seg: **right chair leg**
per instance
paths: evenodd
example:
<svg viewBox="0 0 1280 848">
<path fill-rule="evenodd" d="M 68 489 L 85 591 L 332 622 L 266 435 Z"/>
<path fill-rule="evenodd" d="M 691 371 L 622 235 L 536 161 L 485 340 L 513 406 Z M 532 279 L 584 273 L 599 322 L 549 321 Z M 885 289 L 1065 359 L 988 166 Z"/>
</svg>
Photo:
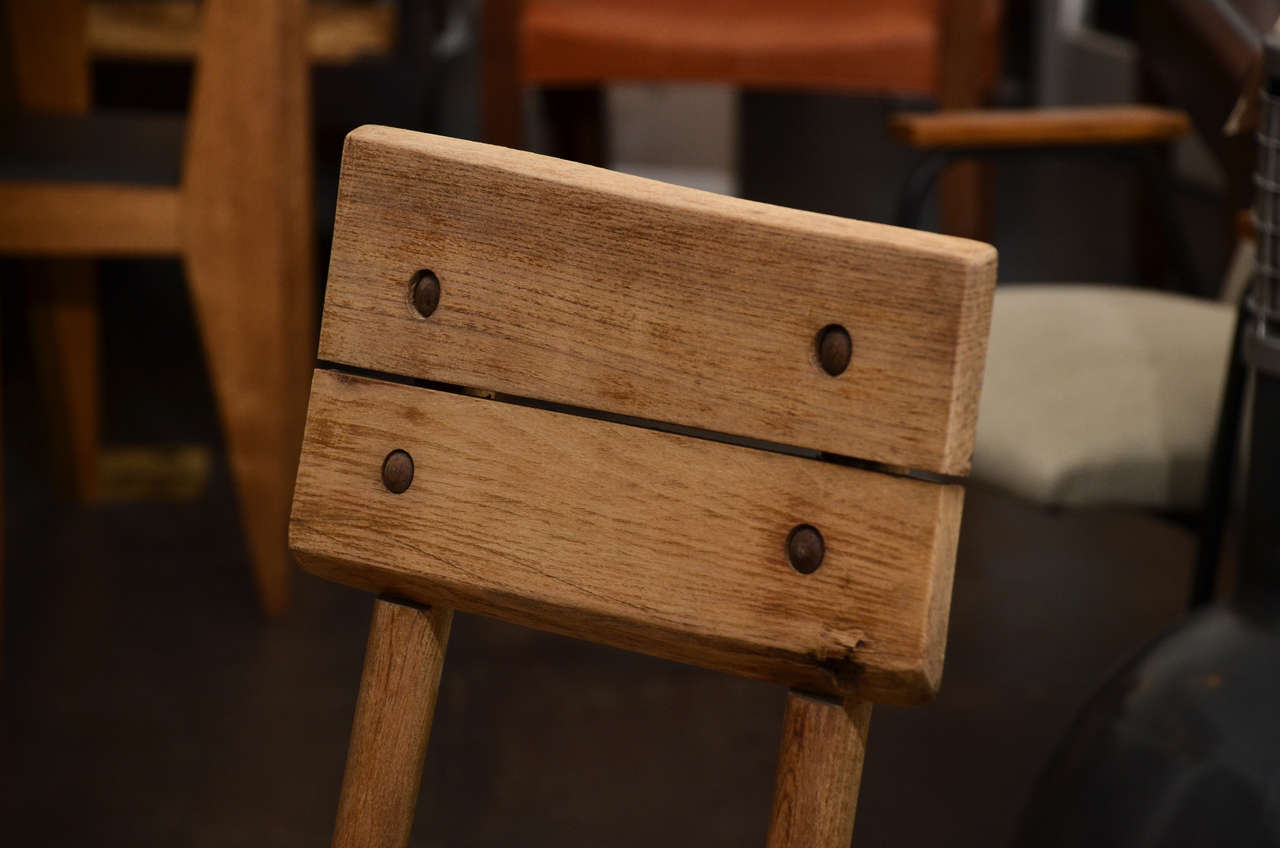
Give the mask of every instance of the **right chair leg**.
<svg viewBox="0 0 1280 848">
<path fill-rule="evenodd" d="M 403 848 L 408 845 L 427 745 L 452 618 L 452 610 L 435 607 L 425 608 L 379 598 L 375 604 L 332 843 L 335 848 Z"/>
<path fill-rule="evenodd" d="M 852 835 L 871 708 L 870 702 L 848 701 L 842 704 L 793 691 L 788 694 L 784 717 L 780 755 L 777 770 L 768 848 L 848 848 Z"/>
</svg>

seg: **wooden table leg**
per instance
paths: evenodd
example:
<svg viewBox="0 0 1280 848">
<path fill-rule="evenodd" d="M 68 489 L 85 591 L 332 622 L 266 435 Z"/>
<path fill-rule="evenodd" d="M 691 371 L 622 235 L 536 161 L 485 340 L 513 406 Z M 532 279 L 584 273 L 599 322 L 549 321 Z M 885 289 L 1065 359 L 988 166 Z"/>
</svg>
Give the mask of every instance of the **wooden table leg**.
<svg viewBox="0 0 1280 848">
<path fill-rule="evenodd" d="M 422 608 L 379 598 L 375 603 L 332 845 L 336 848 L 402 848 L 408 844 L 453 611 L 440 608 Z"/>
<path fill-rule="evenodd" d="M 871 709 L 870 702 L 837 703 L 792 691 L 788 696 L 784 718 L 780 755 L 777 770 L 768 848 L 848 848 L 852 834 Z"/>
</svg>

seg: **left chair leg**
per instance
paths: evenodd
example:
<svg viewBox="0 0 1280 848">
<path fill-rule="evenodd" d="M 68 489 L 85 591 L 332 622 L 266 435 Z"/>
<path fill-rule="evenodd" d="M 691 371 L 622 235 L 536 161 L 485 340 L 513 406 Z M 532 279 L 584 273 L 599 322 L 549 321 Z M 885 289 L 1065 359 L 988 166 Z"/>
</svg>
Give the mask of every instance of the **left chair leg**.
<svg viewBox="0 0 1280 848">
<path fill-rule="evenodd" d="M 95 269 L 91 260 L 69 259 L 31 262 L 29 284 L 29 320 L 37 368 L 53 434 L 56 471 L 63 488 L 83 502 L 96 498 L 100 447 L 100 340 Z"/>
<path fill-rule="evenodd" d="M 435 607 L 419 607 L 379 598 L 375 604 L 332 843 L 335 848 L 403 848 L 408 845 L 452 618 L 452 610 Z"/>
</svg>

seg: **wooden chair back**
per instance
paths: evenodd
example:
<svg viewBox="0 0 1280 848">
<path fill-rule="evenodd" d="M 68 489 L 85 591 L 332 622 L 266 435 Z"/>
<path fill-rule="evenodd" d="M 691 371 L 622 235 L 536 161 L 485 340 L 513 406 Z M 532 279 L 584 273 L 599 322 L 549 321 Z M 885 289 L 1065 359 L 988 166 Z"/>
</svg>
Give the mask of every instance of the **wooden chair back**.
<svg viewBox="0 0 1280 848">
<path fill-rule="evenodd" d="M 869 702 L 914 704 L 932 697 L 940 679 L 964 475 L 968 468 L 994 281 L 995 251 L 988 245 L 735 200 L 512 150 L 378 127 L 352 132 L 345 150 L 320 346 L 293 505 L 290 545 L 304 569 L 379 594 L 334 844 L 401 845 L 406 840 L 452 608 L 791 686 L 770 845 L 845 845 L 850 832 Z"/>
</svg>

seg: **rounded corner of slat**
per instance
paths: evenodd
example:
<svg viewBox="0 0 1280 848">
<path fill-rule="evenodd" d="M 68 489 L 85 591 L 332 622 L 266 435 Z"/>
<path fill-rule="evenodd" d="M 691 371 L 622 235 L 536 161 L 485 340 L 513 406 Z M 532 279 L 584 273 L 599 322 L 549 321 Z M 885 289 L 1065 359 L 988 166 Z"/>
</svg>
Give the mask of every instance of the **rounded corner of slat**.
<svg viewBox="0 0 1280 848">
<path fill-rule="evenodd" d="M 970 267 L 981 273 L 990 277 L 993 285 L 999 258 L 999 250 L 992 244 L 981 241 L 976 241 L 972 256 L 969 263 Z"/>
<path fill-rule="evenodd" d="M 370 148 L 392 146 L 398 141 L 402 141 L 423 134 L 379 124 L 363 124 L 349 131 L 344 138 L 343 155 L 344 161 L 354 154 L 362 153 Z"/>
<path fill-rule="evenodd" d="M 838 696 L 897 706 L 912 707 L 928 704 L 936 697 L 940 689 L 942 665 L 940 657 L 936 663 L 923 659 L 918 665 L 865 671 L 855 678 L 855 683 L 851 688 L 839 687 Z"/>
<path fill-rule="evenodd" d="M 349 131 L 345 137 L 345 142 L 349 144 L 353 141 L 358 142 L 383 136 L 388 131 L 393 129 L 384 125 L 374 124 L 362 124 Z"/>
<path fill-rule="evenodd" d="M 955 238 L 964 246 L 954 254 L 954 258 L 963 269 L 965 288 L 971 292 L 985 297 L 989 300 L 995 289 L 999 257 L 999 250 L 992 244 L 982 241 L 964 238 Z"/>
</svg>

